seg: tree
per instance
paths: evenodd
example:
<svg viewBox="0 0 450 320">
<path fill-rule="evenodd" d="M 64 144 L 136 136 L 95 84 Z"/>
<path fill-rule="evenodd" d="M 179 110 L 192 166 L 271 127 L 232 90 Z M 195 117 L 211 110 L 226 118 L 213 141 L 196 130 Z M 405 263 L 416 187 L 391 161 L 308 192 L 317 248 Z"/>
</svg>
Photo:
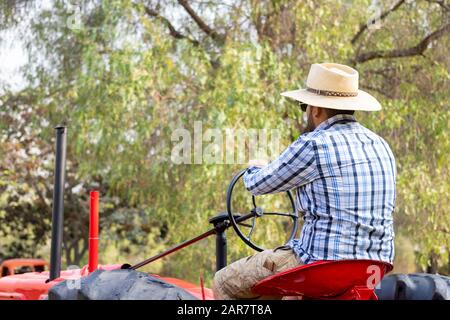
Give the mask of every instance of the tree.
<svg viewBox="0 0 450 320">
<path fill-rule="evenodd" d="M 28 25 L 30 30 L 23 34 L 30 60 L 23 72 L 28 80 L 27 88 L 17 93 L 3 89 L 1 128 L 2 145 L 1 162 L 8 164 L 0 176 L 4 187 L 24 182 L 28 170 L 11 158 L 11 147 L 18 152 L 39 143 L 39 150 L 51 156 L 52 125 L 65 121 L 69 124 L 68 191 L 82 183 L 85 193 L 69 193 L 66 203 L 73 207 L 68 215 L 76 233 L 67 232 L 78 246 L 78 259 L 83 254 L 86 220 L 86 190 L 96 184 L 108 198 L 108 214 L 102 216 L 109 238 L 114 238 L 127 253 L 121 257 L 135 261 L 145 258 L 140 250 L 147 244 L 148 253 L 190 237 L 208 228 L 207 218 L 224 209 L 224 192 L 230 177 L 244 165 L 178 164 L 171 163 L 172 134 L 176 128 L 186 128 L 192 133 L 195 121 L 202 121 L 205 128 L 274 128 L 283 134 L 282 144 L 286 146 L 299 135 L 303 125 L 300 111 L 279 96 L 279 91 L 297 88 L 304 81 L 311 62 L 332 61 L 352 64 L 359 70 L 361 87 L 377 96 L 385 108 L 377 114 L 357 114 L 363 124 L 385 137 L 393 149 L 398 161 L 398 198 L 395 216 L 397 232 L 410 237 L 419 250 L 419 260 L 424 266 L 431 252 L 436 252 L 441 265 L 447 260 L 449 215 L 448 195 L 449 109 L 447 95 L 449 84 L 448 32 L 449 10 L 446 1 L 391 1 L 373 14 L 369 1 L 229 1 L 81 1 L 77 7 L 66 1 L 53 0 L 51 7 L 43 7 L 39 1 L 26 2 L 10 1 L 3 5 L 2 29 L 20 30 L 19 26 Z M 197 280 L 198 269 L 211 278 L 214 261 L 212 255 L 214 242 L 210 239 L 163 262 L 164 272 Z M 5 215 L 19 217 L 49 212 L 50 190 L 46 190 L 41 199 L 36 195 L 29 206 L 22 205 L 13 215 L 12 195 L 3 199 L 0 219 L 10 225 Z M 27 182 L 28 192 L 35 193 L 51 181 L 51 164 L 42 156 L 23 156 L 37 170 L 46 167 L 49 175 L 45 178 L 31 176 Z M 24 137 L 31 142 L 26 146 L 18 138 L 10 139 L 12 118 L 23 123 Z M 252 252 L 233 238 L 229 260 Z M 48 219 L 39 232 L 48 236 Z M 22 194 L 17 196 L 20 204 L 30 197 Z M 381 29 L 374 28 L 372 21 L 381 22 Z M 27 220 L 17 220 L 26 230 Z M 135 241 L 127 242 L 133 232 Z M 41 126 L 44 118 L 48 127 Z M 282 240 L 275 236 L 273 242 Z"/>
</svg>

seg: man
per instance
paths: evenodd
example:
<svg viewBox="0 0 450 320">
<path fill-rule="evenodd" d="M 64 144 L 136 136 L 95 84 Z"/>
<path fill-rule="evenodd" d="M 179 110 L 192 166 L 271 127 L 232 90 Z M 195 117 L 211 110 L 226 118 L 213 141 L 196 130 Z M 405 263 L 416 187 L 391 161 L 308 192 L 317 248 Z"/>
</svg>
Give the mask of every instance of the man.
<svg viewBox="0 0 450 320">
<path fill-rule="evenodd" d="M 260 298 L 251 292 L 251 287 L 259 281 L 271 275 L 300 265 L 322 260 L 361 259 L 377 260 L 392 263 L 394 256 L 394 235 L 392 214 L 395 202 L 396 167 L 394 157 L 387 143 L 380 137 L 357 122 L 353 115 L 355 110 L 368 111 L 378 111 L 382 108 L 375 98 L 358 88 L 358 72 L 352 68 L 341 64 L 324 63 L 312 65 L 306 82 L 306 88 L 282 93 L 286 97 L 299 101 L 302 109 L 307 114 L 307 127 L 305 132 L 274 161 L 263 167 L 250 167 L 244 176 L 244 185 L 254 195 L 270 194 L 295 189 L 297 193 L 296 201 L 299 209 L 304 213 L 304 222 L 300 238 L 274 250 L 266 250 L 255 255 L 235 262 L 216 273 L 213 288 L 216 299 L 247 299 Z"/>
</svg>

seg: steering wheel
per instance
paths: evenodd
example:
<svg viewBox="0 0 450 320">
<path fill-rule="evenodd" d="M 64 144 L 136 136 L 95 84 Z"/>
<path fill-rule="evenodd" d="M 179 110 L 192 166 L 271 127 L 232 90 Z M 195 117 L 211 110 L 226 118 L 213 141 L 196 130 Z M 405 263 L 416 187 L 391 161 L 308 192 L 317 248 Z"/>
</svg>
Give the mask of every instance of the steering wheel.
<svg viewBox="0 0 450 320">
<path fill-rule="evenodd" d="M 239 172 L 234 176 L 229 185 L 226 198 L 227 211 L 232 227 L 240 238 L 250 247 L 257 251 L 263 251 L 265 249 L 252 242 L 251 238 L 255 225 L 256 218 L 260 218 L 271 215 L 287 217 L 293 220 L 293 226 L 288 240 L 286 243 L 293 239 L 297 231 L 298 213 L 295 206 L 294 198 L 290 190 L 286 192 L 292 208 L 292 212 L 288 213 L 272 212 L 264 212 L 262 208 L 257 206 L 255 196 L 252 195 L 252 199 L 253 207 L 250 211 L 250 213 L 242 216 L 233 212 L 232 205 L 233 190 L 236 184 L 245 173 L 248 170 L 246 169 Z M 238 225 L 242 225 L 251 228 L 251 229 L 247 236 L 241 231 Z M 242 223 L 242 221 L 252 218 L 251 225 Z"/>
</svg>

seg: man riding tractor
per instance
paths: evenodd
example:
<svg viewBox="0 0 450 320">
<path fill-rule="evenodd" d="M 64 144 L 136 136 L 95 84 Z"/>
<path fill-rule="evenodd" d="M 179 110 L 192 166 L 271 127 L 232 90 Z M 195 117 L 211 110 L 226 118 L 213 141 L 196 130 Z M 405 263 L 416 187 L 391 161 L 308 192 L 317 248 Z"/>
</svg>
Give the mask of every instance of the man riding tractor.
<svg viewBox="0 0 450 320">
<path fill-rule="evenodd" d="M 244 185 L 254 195 L 270 194 L 297 189 L 296 201 L 299 209 L 304 213 L 304 222 L 300 238 L 292 240 L 285 246 L 263 251 L 235 262 L 217 272 L 214 279 L 213 290 L 216 299 L 254 299 L 261 298 L 250 290 L 257 282 L 274 274 L 304 264 L 326 260 L 375 260 L 392 263 L 394 256 L 394 235 L 392 214 L 395 206 L 396 188 L 396 168 L 394 156 L 386 141 L 357 122 L 353 116 L 355 111 L 377 111 L 381 109 L 379 102 L 369 94 L 358 89 L 358 71 L 342 64 L 324 63 L 312 65 L 306 82 L 306 88 L 282 93 L 282 95 L 300 102 L 300 107 L 307 116 L 307 129 L 276 160 L 262 167 L 254 166 L 248 168 L 244 176 Z"/>
</svg>

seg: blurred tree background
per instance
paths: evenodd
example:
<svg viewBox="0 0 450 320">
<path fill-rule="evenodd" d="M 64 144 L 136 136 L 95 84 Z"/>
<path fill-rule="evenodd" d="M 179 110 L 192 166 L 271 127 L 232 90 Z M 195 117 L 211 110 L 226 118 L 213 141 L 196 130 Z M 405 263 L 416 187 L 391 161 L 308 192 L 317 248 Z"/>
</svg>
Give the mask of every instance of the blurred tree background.
<svg viewBox="0 0 450 320">
<path fill-rule="evenodd" d="M 387 139 L 397 159 L 396 253 L 395 272 L 426 271 L 450 274 L 450 160 L 449 106 L 450 78 L 450 3 L 446 1 L 373 1 L 365 0 L 331 1 L 235 0 L 221 1 L 89 0 L 83 1 L 35 0 L 6 0 L 0 4 L 0 44 L 5 44 L 5 34 L 13 34 L 16 40 L 11 45 L 22 44 L 28 58 L 21 71 L 25 84 L 19 89 L 13 89 L 5 80 L 0 85 L 0 258 L 41 256 L 48 259 L 54 158 L 54 126 L 62 122 L 68 125 L 67 179 L 65 197 L 64 263 L 81 265 L 87 262 L 88 193 L 92 188 L 101 190 L 101 263 L 137 262 L 208 229 L 208 218 L 225 209 L 225 190 L 233 174 L 246 166 L 222 164 L 174 164 L 170 159 L 173 144 L 171 137 L 175 128 L 185 128 L 193 133 L 194 121 L 202 121 L 204 128 L 271 128 L 281 131 L 283 147 L 297 138 L 304 126 L 300 110 L 280 96 L 280 92 L 302 87 L 311 63 L 329 61 L 353 65 L 360 73 L 360 87 L 378 97 L 384 110 L 374 113 L 357 113 L 357 117 L 365 126 Z M 200 272 L 210 281 L 215 267 L 214 242 L 213 237 L 149 266 L 145 270 L 185 278 L 197 283 Z M 251 254 L 250 250 L 229 230 L 229 261 Z"/>
</svg>

